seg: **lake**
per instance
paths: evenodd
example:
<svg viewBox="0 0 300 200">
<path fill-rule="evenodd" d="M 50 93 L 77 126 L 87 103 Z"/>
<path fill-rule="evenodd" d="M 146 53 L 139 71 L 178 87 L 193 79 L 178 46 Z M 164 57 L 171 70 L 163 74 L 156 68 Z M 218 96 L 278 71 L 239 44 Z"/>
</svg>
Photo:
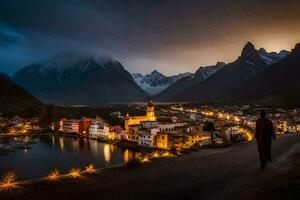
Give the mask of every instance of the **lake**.
<svg viewBox="0 0 300 200">
<path fill-rule="evenodd" d="M 16 152 L 11 152 L 8 154 L 0 157 L 0 177 L 7 171 L 14 171 L 19 179 L 29 179 L 42 177 L 47 175 L 52 170 L 55 168 L 59 170 L 63 173 L 68 172 L 69 169 L 73 167 L 78 167 L 82 169 L 90 163 L 94 164 L 96 168 L 102 168 L 115 165 L 122 164 L 126 162 L 137 154 L 139 154 L 127 149 L 121 149 L 114 145 L 105 143 L 90 139 L 84 138 L 76 138 L 60 136 L 56 136 L 48 134 L 50 135 L 31 138 L 27 137 L 17 138 L 11 138 L 8 144 L 12 144 L 29 141 L 31 149 L 16 149 Z"/>
</svg>

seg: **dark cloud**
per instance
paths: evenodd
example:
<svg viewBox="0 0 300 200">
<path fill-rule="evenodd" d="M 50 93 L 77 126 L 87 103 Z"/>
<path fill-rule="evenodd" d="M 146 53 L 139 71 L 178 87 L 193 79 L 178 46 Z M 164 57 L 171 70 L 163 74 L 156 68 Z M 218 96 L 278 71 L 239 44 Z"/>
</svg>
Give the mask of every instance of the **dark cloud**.
<svg viewBox="0 0 300 200">
<path fill-rule="evenodd" d="M 166 73 L 171 74 L 186 71 L 193 71 L 200 65 L 212 64 L 217 61 L 229 62 L 236 58 L 245 42 L 251 40 L 259 47 L 263 46 L 270 50 L 278 50 L 284 48 L 291 48 L 300 38 L 299 34 L 300 2 L 295 0 L 280 1 L 276 0 L 225 0 L 221 1 L 201 0 L 153 0 L 149 1 L 135 0 L 48 0 L 28 0 L 24 1 L 16 0 L 1 0 L 0 5 L 0 70 L 12 73 L 21 67 L 29 63 L 68 49 L 82 49 L 96 53 L 107 53 L 120 60 L 129 71 L 148 72 L 156 68 Z"/>
</svg>

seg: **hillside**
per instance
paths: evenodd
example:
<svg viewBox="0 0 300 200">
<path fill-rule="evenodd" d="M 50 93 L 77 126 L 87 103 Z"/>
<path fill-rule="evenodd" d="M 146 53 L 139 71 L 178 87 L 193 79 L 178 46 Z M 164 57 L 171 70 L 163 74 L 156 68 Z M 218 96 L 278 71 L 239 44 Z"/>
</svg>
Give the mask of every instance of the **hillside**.
<svg viewBox="0 0 300 200">
<path fill-rule="evenodd" d="M 0 74 L 0 113 L 2 113 L 6 115 L 11 115 L 15 114 L 22 115 L 22 114 L 29 115 L 33 115 L 41 110 L 42 106 L 41 102 L 34 97 L 26 91 L 11 81 L 6 77 Z"/>
</svg>

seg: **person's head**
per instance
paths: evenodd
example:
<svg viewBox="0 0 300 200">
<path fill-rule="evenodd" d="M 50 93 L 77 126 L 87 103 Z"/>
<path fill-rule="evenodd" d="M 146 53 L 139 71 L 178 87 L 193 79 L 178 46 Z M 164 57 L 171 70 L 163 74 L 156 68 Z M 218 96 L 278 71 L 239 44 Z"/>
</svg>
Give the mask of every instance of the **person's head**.
<svg viewBox="0 0 300 200">
<path fill-rule="evenodd" d="M 260 117 L 266 117 L 266 111 L 265 110 L 261 110 L 260 113 Z"/>
</svg>

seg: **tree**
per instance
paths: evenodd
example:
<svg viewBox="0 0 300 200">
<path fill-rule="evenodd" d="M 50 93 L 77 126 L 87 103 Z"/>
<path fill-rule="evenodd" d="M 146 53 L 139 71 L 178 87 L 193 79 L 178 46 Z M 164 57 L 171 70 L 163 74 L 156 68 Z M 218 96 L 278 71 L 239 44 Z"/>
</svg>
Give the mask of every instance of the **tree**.
<svg viewBox="0 0 300 200">
<path fill-rule="evenodd" d="M 48 130 L 50 130 L 53 126 L 55 129 L 57 125 L 59 120 L 58 117 L 58 116 L 55 111 L 55 107 L 53 105 L 49 105 L 49 107 L 48 105 L 45 112 L 40 119 L 40 124 L 41 128 Z"/>
<path fill-rule="evenodd" d="M 203 130 L 206 131 L 211 131 L 215 130 L 214 123 L 209 121 L 205 122 L 205 123 L 203 127 Z"/>
</svg>

